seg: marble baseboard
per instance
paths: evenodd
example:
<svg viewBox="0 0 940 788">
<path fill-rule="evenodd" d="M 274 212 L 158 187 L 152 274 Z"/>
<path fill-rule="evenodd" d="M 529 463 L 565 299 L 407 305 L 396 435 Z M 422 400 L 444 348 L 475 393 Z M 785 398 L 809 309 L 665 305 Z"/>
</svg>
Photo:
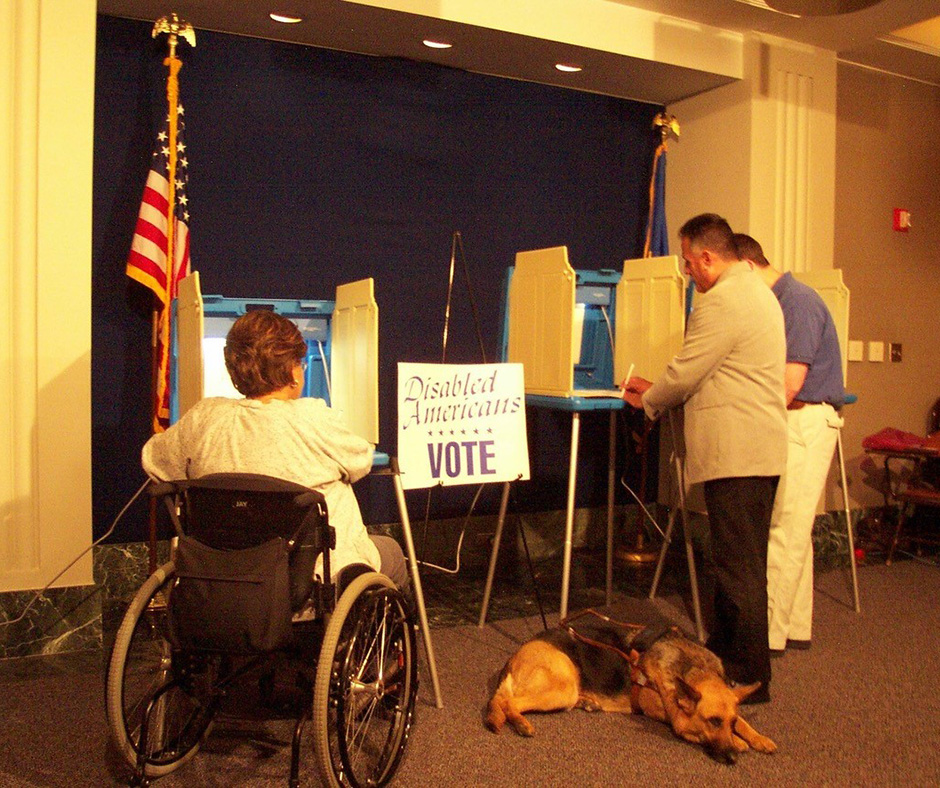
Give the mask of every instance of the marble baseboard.
<svg viewBox="0 0 940 788">
<path fill-rule="evenodd" d="M 0 593 L 0 622 L 13 622 L 0 627 L 0 659 L 60 655 L 82 652 L 101 652 L 118 625 L 127 605 L 149 574 L 148 548 L 145 543 L 100 545 L 93 549 L 93 585 L 48 589 L 37 598 L 35 590 Z M 164 543 L 158 546 L 159 561 L 167 560 L 168 546 Z"/>
<path fill-rule="evenodd" d="M 34 591 L 24 591 L 0 593 L 0 633 L 0 659 L 42 655 L 47 656 L 74 652 L 100 650 L 102 638 L 101 595 L 98 585 L 49 589 L 37 597 Z"/>
</svg>

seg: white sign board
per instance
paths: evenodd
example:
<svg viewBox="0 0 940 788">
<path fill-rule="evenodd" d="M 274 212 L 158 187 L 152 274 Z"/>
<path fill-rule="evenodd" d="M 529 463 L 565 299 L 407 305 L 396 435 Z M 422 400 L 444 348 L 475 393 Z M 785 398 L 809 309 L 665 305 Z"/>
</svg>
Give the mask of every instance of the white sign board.
<svg viewBox="0 0 940 788">
<path fill-rule="evenodd" d="M 403 488 L 409 489 L 509 481 L 530 478 L 525 417 L 523 365 L 519 363 L 462 365 L 399 362 L 398 367 L 398 460 Z"/>
</svg>

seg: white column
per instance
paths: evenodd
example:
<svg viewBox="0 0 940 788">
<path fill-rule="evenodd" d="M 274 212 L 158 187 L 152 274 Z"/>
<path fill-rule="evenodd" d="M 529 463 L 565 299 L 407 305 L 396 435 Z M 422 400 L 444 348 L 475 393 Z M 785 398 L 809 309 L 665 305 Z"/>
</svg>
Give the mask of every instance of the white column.
<svg viewBox="0 0 940 788">
<path fill-rule="evenodd" d="M 96 5 L 94 0 L 8 0 L 0 5 L 0 229 L 0 592 L 40 588 L 91 542 L 91 404 L 90 400 L 92 171 Z M 90 554 L 55 583 L 57 587 L 92 583 Z"/>
<path fill-rule="evenodd" d="M 834 250 L 836 53 L 764 36 L 749 36 L 745 44 L 745 79 L 669 106 L 680 122 L 681 139 L 669 143 L 667 174 L 667 211 L 671 248 L 678 249 L 677 230 L 686 219 L 705 210 L 726 216 L 734 230 L 749 233 L 761 243 L 772 264 L 783 270 L 800 271 L 833 267 Z"/>
</svg>

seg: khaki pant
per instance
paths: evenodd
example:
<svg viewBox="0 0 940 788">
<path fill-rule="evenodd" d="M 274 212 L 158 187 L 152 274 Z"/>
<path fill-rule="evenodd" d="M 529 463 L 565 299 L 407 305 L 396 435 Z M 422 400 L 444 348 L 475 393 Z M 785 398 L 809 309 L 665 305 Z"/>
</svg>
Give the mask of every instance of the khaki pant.
<svg viewBox="0 0 940 788">
<path fill-rule="evenodd" d="M 788 411 L 788 457 L 785 475 L 781 477 L 776 496 L 770 531 L 767 568 L 768 590 L 769 648 L 777 650 L 785 648 L 787 639 L 810 641 L 812 632 L 813 589 L 813 553 L 811 536 L 818 502 L 825 484 L 836 445 L 838 416 L 829 404 L 815 404 Z"/>
</svg>

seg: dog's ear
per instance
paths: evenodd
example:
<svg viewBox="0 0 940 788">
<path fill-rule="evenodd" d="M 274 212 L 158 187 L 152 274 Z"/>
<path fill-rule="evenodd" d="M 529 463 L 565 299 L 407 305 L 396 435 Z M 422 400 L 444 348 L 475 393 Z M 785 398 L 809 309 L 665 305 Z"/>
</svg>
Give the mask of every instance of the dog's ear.
<svg viewBox="0 0 940 788">
<path fill-rule="evenodd" d="M 676 678 L 676 700 L 679 707 L 685 714 L 690 715 L 694 714 L 696 706 L 701 698 L 701 693 L 680 677 Z"/>
<path fill-rule="evenodd" d="M 748 697 L 760 688 L 761 683 L 760 681 L 747 685 L 738 685 L 731 688 L 737 698 L 739 703 Z"/>
</svg>

